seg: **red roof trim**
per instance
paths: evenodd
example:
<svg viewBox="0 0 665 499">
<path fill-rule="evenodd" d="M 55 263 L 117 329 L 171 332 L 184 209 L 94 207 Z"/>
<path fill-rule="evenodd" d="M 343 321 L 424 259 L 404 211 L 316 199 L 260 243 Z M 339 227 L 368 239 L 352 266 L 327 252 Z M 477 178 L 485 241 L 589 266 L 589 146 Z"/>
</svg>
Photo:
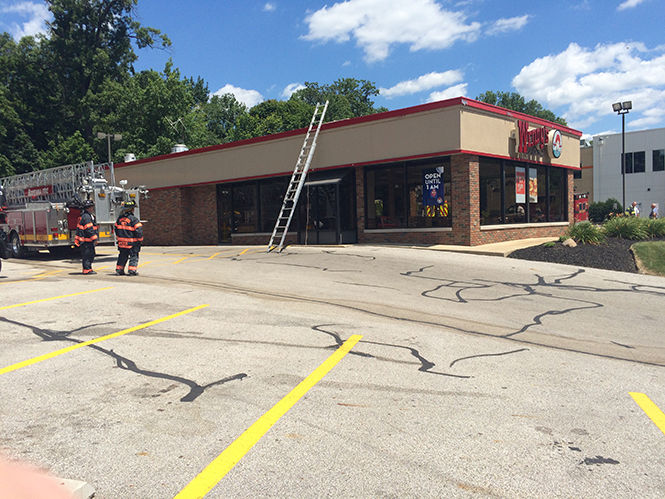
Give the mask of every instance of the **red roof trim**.
<svg viewBox="0 0 665 499">
<path fill-rule="evenodd" d="M 506 156 L 495 155 L 466 150 L 451 150 L 439 152 L 377 160 L 365 162 L 344 164 L 318 168 L 312 168 L 310 172 L 327 171 L 327 170 L 368 166 L 386 163 L 393 163 L 433 157 L 447 156 L 461 154 L 467 154 L 532 164 L 543 166 L 550 166 L 567 169 L 575 170 L 579 170 L 579 167 L 573 167 L 565 165 L 540 163 L 535 161 L 525 160 L 520 160 Z M 271 178 L 291 175 L 293 172 L 281 172 L 279 173 L 235 178 L 231 179 L 210 181 L 190 184 L 177 185 L 155 188 L 151 188 L 150 191 L 155 191 L 187 187 L 195 187 L 212 184 L 222 184 Z"/>
<path fill-rule="evenodd" d="M 354 118 L 344 119 L 323 124 L 321 129 L 325 130 L 393 118 L 461 105 L 504 116 L 525 120 L 533 124 L 554 128 L 581 138 L 582 132 L 573 129 L 553 122 L 464 97 L 458 97 L 451 99 L 429 103 L 411 107 Z M 185 156 L 238 147 L 300 135 L 306 133 L 307 128 L 301 128 L 280 133 L 247 139 L 229 143 L 214 145 L 177 153 L 173 153 L 146 158 L 127 163 L 119 163 L 113 166 L 119 168 L 132 165 L 152 162 L 172 158 Z"/>
</svg>

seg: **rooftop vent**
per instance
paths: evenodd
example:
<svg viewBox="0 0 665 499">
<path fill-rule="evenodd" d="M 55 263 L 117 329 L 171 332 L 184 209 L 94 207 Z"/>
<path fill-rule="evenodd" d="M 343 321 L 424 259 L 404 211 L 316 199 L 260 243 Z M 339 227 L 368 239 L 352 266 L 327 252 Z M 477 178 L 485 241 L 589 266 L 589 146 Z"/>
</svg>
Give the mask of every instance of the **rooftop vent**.
<svg viewBox="0 0 665 499">
<path fill-rule="evenodd" d="M 188 151 L 188 147 L 184 144 L 175 144 L 172 148 L 171 152 L 174 153 L 178 153 Z"/>
</svg>

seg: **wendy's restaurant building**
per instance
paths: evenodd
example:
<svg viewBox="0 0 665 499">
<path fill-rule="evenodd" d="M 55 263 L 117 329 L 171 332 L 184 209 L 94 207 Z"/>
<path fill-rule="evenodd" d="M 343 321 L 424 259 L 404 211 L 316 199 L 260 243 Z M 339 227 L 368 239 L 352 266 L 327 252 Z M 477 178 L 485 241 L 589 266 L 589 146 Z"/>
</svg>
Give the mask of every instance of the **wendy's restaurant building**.
<svg viewBox="0 0 665 499">
<path fill-rule="evenodd" d="M 548 121 L 462 97 L 413 107 L 324 124 L 287 238 L 286 243 L 313 244 L 385 243 L 422 245 L 439 244 L 472 245 L 533 237 L 560 236 L 573 220 L 573 172 L 580 170 L 580 132 Z M 299 130 L 140 160 L 116 165 L 116 177 L 128 180 L 130 185 L 147 185 L 151 196 L 141 203 L 148 245 L 268 244 L 307 130 Z"/>
</svg>

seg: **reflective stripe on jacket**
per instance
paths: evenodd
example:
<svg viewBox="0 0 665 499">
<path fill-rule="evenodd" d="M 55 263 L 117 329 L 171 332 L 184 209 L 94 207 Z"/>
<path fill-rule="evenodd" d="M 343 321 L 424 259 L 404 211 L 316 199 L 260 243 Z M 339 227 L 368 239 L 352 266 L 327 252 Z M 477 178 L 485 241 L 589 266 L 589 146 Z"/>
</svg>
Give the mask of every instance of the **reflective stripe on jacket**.
<svg viewBox="0 0 665 499">
<path fill-rule="evenodd" d="M 82 243 L 89 242 L 93 242 L 99 238 L 95 216 L 85 211 L 81 215 L 77 227 L 75 238 L 75 245 L 78 246 Z"/>
<path fill-rule="evenodd" d="M 130 213 L 125 213 L 119 217 L 115 224 L 115 232 L 117 239 L 119 248 L 130 248 L 134 246 L 140 246 L 143 239 L 142 224 L 137 217 Z"/>
</svg>

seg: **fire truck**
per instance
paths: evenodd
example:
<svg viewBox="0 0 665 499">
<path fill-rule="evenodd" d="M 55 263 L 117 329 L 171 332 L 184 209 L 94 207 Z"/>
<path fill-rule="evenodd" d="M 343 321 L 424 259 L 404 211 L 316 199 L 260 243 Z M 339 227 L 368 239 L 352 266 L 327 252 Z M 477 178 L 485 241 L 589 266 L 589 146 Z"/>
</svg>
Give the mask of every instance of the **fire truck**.
<svg viewBox="0 0 665 499">
<path fill-rule="evenodd" d="M 116 186 L 112 163 L 95 164 L 89 162 L 24 173 L 0 179 L 0 252 L 4 250 L 4 257 L 22 258 L 32 252 L 47 249 L 53 254 L 62 254 L 72 249 L 83 201 L 92 200 L 95 204 L 95 212 L 99 229 L 99 240 L 101 244 L 115 242 L 112 228 L 119 214 L 122 201 L 133 200 L 138 204 L 134 212 L 140 219 L 139 203 L 140 197 L 147 197 L 147 189 L 143 186 L 126 188 L 127 181 L 121 179 L 120 186 Z"/>
</svg>

